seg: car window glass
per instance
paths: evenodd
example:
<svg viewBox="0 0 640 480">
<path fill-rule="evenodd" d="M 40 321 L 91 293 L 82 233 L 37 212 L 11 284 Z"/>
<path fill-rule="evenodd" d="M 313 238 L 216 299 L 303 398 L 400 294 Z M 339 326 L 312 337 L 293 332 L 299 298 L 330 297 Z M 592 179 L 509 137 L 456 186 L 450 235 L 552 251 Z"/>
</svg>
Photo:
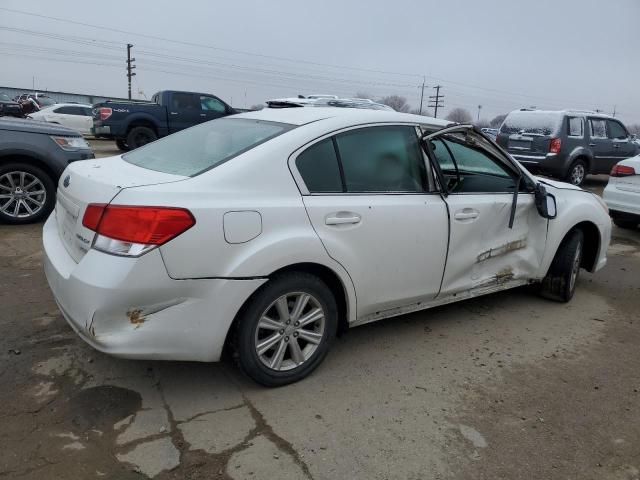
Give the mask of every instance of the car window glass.
<svg viewBox="0 0 640 480">
<path fill-rule="evenodd" d="M 343 189 L 338 161 L 332 139 L 326 139 L 315 144 L 308 148 L 297 157 L 296 162 L 296 166 L 306 185 L 310 193 L 342 192 Z"/>
<path fill-rule="evenodd" d="M 91 116 L 93 115 L 92 108 L 86 107 L 84 107 L 84 115 L 87 116 Z"/>
<path fill-rule="evenodd" d="M 199 110 L 200 108 L 199 98 L 195 94 L 175 92 L 172 96 L 172 108 L 175 110 L 195 109 Z"/>
<path fill-rule="evenodd" d="M 207 96 L 200 96 L 200 100 L 201 110 L 206 111 L 210 111 L 222 113 L 226 113 L 226 108 L 224 104 L 219 100 L 213 97 Z"/>
<path fill-rule="evenodd" d="M 404 126 L 382 126 L 358 129 L 343 133 L 336 136 L 338 151 L 343 169 L 346 188 L 348 192 L 423 192 L 426 184 L 426 169 L 414 127 Z"/>
<path fill-rule="evenodd" d="M 584 123 L 582 117 L 568 117 L 568 135 L 576 137 L 583 137 L 584 133 Z"/>
<path fill-rule="evenodd" d="M 590 133 L 592 138 L 607 138 L 606 124 L 605 120 L 601 119 L 590 119 Z"/>
<path fill-rule="evenodd" d="M 61 107 L 54 109 L 53 112 L 59 114 L 67 114 L 67 107 Z"/>
<path fill-rule="evenodd" d="M 439 165 L 450 193 L 499 193 L 512 192 L 515 187 L 515 181 L 512 174 L 497 160 L 492 157 L 480 147 L 468 139 L 462 134 L 450 134 L 442 137 L 438 137 L 430 143 L 436 161 Z"/>
<path fill-rule="evenodd" d="M 608 121 L 609 129 L 609 138 L 616 139 L 627 139 L 628 135 L 624 127 L 619 123 L 615 121 L 610 120 Z"/>
</svg>

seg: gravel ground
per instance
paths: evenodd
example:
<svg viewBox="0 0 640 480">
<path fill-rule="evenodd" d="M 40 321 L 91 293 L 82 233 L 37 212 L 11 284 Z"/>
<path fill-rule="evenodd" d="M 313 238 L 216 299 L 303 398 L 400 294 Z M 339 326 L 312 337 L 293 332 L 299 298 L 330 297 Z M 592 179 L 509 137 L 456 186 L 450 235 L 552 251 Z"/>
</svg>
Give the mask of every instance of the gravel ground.
<svg viewBox="0 0 640 480">
<path fill-rule="evenodd" d="M 89 348 L 71 331 L 57 310 L 42 272 L 41 225 L 14 227 L 1 225 L 0 230 L 0 302 L 0 439 L 0 478 L 55 479 L 231 479 L 599 479 L 625 480 L 640 479 L 640 231 L 615 230 L 607 268 L 594 275 L 582 274 L 574 300 L 566 305 L 542 300 L 525 287 L 359 327 L 340 338 L 325 362 L 311 377 L 295 385 L 277 389 L 262 389 L 244 378 L 233 365 L 130 361 L 111 358 Z M 98 155 L 117 154 L 109 142 L 95 142 Z M 601 191 L 604 181 L 595 177 L 587 187 Z"/>
</svg>

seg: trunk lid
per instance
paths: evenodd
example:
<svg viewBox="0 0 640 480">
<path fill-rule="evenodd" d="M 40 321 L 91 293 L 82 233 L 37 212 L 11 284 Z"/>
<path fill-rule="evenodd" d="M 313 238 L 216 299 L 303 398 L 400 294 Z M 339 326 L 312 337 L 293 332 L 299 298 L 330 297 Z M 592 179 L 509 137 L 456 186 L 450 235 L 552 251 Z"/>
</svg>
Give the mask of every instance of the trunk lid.
<svg viewBox="0 0 640 480">
<path fill-rule="evenodd" d="M 59 234 L 68 252 L 75 261 L 79 262 L 93 244 L 94 232 L 84 227 L 82 221 L 86 207 L 90 203 L 110 203 L 119 192 L 125 188 L 130 188 L 179 181 L 189 178 L 182 176 L 159 172 L 139 167 L 122 160 L 121 156 L 93 160 L 81 161 L 71 163 L 63 173 L 59 181 L 55 214 Z"/>
<path fill-rule="evenodd" d="M 618 164 L 634 168 L 636 174 L 622 177 L 610 177 L 610 181 L 615 184 L 616 188 L 619 190 L 631 192 L 640 193 L 640 155 L 620 162 Z"/>
</svg>

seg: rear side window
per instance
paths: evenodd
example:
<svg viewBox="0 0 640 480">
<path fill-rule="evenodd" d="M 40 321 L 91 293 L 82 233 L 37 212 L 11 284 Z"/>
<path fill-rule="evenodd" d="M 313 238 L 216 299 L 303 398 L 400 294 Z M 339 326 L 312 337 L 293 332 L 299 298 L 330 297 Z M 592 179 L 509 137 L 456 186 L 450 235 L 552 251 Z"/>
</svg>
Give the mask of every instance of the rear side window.
<svg viewBox="0 0 640 480">
<path fill-rule="evenodd" d="M 507 134 L 528 134 L 548 136 L 552 135 L 559 131 L 562 123 L 563 117 L 562 113 L 550 111 L 514 111 L 507 116 L 501 127 L 500 132 Z"/>
<path fill-rule="evenodd" d="M 625 128 L 619 123 L 616 121 L 610 120 L 608 121 L 609 129 L 609 137 L 613 139 L 628 139 L 628 134 Z"/>
<path fill-rule="evenodd" d="M 607 138 L 606 121 L 603 119 L 590 119 L 590 134 L 592 138 Z"/>
<path fill-rule="evenodd" d="M 584 122 L 582 118 L 578 117 L 568 117 L 568 135 L 575 137 L 584 137 Z"/>
<path fill-rule="evenodd" d="M 343 189 L 338 161 L 332 139 L 328 138 L 313 145 L 299 155 L 296 160 L 296 166 L 305 183 L 310 193 L 323 193 L 342 192 Z"/>
<path fill-rule="evenodd" d="M 418 142 L 417 136 L 414 128 L 407 126 L 383 126 L 365 128 L 354 130 L 335 136 L 342 167 L 347 192 L 424 192 L 426 183 L 426 174 L 424 161 Z"/>
<path fill-rule="evenodd" d="M 281 123 L 237 118 L 223 118 L 201 124 L 166 137 L 125 154 L 122 158 L 129 163 L 148 169 L 181 176 L 195 176 L 237 156 L 293 128 L 293 125 Z"/>
</svg>

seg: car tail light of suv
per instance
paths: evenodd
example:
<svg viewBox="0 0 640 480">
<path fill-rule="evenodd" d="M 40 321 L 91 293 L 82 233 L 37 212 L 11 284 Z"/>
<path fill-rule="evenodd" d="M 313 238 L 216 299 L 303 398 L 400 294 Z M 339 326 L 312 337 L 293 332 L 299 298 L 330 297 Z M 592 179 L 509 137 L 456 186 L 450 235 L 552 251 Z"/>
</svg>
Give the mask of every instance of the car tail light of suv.
<svg viewBox="0 0 640 480">
<path fill-rule="evenodd" d="M 112 108 L 106 107 L 100 107 L 98 112 L 100 120 L 106 120 L 111 116 L 113 112 Z"/>
<path fill-rule="evenodd" d="M 549 149 L 549 153 L 560 153 L 562 144 L 562 142 L 560 138 L 552 138 L 550 142 Z"/>
<path fill-rule="evenodd" d="M 137 257 L 158 246 L 163 245 L 191 228 L 196 223 L 193 215 L 187 209 L 169 207 L 132 206 L 97 204 L 88 204 L 82 222 L 84 226 L 97 233 L 93 246 L 96 250 L 115 255 Z"/>
<path fill-rule="evenodd" d="M 612 169 L 610 173 L 611 178 L 612 177 L 624 177 L 629 176 L 636 175 L 636 172 L 634 168 L 630 166 L 622 165 L 615 165 Z"/>
</svg>

